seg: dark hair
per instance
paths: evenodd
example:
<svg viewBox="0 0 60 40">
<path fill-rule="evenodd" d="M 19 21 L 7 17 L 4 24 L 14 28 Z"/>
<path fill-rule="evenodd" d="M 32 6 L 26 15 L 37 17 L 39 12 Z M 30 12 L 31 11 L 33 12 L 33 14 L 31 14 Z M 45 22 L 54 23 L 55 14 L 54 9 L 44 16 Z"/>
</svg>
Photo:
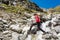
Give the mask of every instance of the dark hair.
<svg viewBox="0 0 60 40">
<path fill-rule="evenodd" d="M 33 15 L 38 15 L 36 13 Z"/>
</svg>

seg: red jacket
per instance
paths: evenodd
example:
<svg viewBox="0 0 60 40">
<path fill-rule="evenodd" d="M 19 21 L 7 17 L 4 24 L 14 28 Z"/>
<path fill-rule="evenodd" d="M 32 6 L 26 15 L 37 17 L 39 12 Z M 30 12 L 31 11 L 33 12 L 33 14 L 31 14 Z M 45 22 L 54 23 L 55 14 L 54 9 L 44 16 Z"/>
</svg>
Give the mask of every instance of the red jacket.
<svg viewBox="0 0 60 40">
<path fill-rule="evenodd" d="M 39 16 L 37 15 L 35 15 L 35 18 L 36 22 L 40 22 L 41 21 Z"/>
</svg>

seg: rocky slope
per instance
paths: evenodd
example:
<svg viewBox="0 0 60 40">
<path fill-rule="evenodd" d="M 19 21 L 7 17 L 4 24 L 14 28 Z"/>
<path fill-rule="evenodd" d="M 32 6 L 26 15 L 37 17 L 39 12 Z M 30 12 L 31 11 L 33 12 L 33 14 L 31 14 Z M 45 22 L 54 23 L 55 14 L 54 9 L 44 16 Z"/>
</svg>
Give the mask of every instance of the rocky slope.
<svg viewBox="0 0 60 40">
<path fill-rule="evenodd" d="M 33 34 L 34 30 L 31 34 L 27 34 L 28 31 L 30 27 L 29 27 L 31 23 L 30 22 L 29 16 L 30 18 L 33 13 L 31 14 L 25 12 L 22 18 L 21 15 L 21 14 L 10 13 L 2 12 L 1 10 L 0 15 L 0 31 L 1 35 L 0 33 L 0 39 L 1 37 L 5 40 L 60 40 L 60 28 L 59 30 L 60 26 L 60 14 L 55 14 L 52 20 L 49 20 L 45 22 L 43 22 L 41 26 L 42 26 L 42 30 L 43 28 L 44 30 L 49 32 L 48 34 L 42 35 L 44 34 L 40 31 L 36 31 L 38 32 L 35 34 Z M 51 21 L 52 25 L 50 27 L 49 24 Z M 56 15 L 57 15 L 57 16 L 56 17 Z M 44 15 L 44 17 L 45 17 L 45 16 Z"/>
</svg>

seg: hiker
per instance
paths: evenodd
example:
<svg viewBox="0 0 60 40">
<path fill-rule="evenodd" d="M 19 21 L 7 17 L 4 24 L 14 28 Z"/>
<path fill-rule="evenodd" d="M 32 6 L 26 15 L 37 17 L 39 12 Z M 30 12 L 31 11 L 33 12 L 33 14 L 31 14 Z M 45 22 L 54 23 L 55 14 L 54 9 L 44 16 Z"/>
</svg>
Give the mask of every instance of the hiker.
<svg viewBox="0 0 60 40">
<path fill-rule="evenodd" d="M 41 29 L 40 24 L 41 26 L 40 14 L 39 12 L 39 14 L 35 13 L 32 17 L 32 21 L 31 19 L 32 23 L 29 30 L 30 32 L 32 28 L 34 25 L 37 25 L 37 31 L 40 30 L 45 33 L 47 33 L 45 31 Z"/>
</svg>

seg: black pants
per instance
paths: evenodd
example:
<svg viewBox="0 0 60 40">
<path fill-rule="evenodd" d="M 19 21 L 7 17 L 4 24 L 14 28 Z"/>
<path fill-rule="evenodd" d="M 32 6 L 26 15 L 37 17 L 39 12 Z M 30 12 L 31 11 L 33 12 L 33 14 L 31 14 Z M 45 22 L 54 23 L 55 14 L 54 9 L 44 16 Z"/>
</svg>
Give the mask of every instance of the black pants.
<svg viewBox="0 0 60 40">
<path fill-rule="evenodd" d="M 34 25 L 38 25 L 37 26 L 38 29 L 36 30 L 40 30 L 45 33 L 47 33 L 43 30 L 42 30 L 40 26 L 41 24 L 42 23 L 39 22 L 31 24 L 30 29 L 31 30 Z"/>
</svg>

